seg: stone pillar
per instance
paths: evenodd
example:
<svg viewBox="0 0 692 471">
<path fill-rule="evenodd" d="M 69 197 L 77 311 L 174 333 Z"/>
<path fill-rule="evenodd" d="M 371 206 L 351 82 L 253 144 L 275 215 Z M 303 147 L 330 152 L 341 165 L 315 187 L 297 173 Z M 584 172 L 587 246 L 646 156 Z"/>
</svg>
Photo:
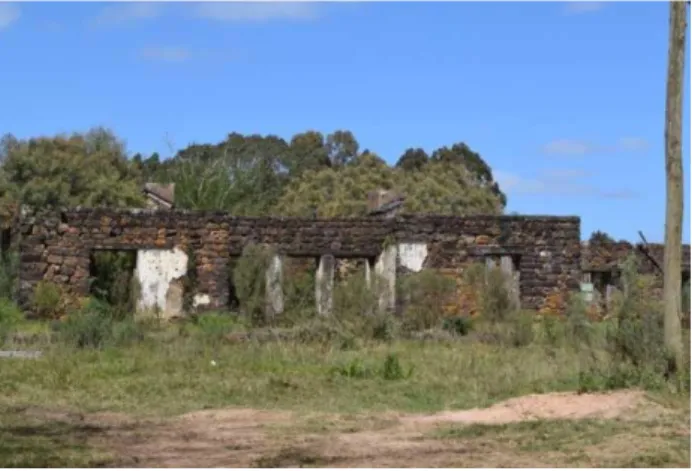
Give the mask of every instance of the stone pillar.
<svg viewBox="0 0 692 471">
<path fill-rule="evenodd" d="M 283 267 L 282 258 L 278 255 L 272 255 L 266 274 L 266 314 L 268 318 L 272 318 L 284 312 L 284 304 L 282 280 Z"/>
<path fill-rule="evenodd" d="M 381 312 L 396 310 L 396 281 L 397 249 L 397 245 L 391 245 L 382 251 L 375 264 L 375 274 L 377 279 L 375 284 L 378 290 L 378 305 Z"/>
<path fill-rule="evenodd" d="M 334 255 L 328 254 L 320 257 L 316 275 L 315 292 L 317 312 L 319 316 L 328 316 L 332 314 L 333 308 L 333 292 L 334 282 L 335 260 Z"/>
</svg>

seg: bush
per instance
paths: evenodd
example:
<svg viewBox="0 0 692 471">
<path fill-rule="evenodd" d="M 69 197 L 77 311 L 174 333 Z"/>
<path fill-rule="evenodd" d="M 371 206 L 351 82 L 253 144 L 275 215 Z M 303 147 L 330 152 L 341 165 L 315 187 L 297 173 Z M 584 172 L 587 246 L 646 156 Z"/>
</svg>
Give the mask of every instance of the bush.
<svg viewBox="0 0 692 471">
<path fill-rule="evenodd" d="M 473 323 L 472 319 L 467 316 L 457 316 L 445 319 L 444 319 L 442 328 L 445 331 L 461 336 L 465 336 L 469 334 L 472 329 Z"/>
<path fill-rule="evenodd" d="M 334 305 L 334 315 L 340 319 L 354 321 L 375 314 L 377 310 L 377 290 L 375 286 L 368 286 L 366 279 L 364 274 L 353 274 L 341 282 L 335 285 L 333 295 Z"/>
<path fill-rule="evenodd" d="M 132 319 L 120 320 L 115 319 L 112 307 L 102 301 L 95 299 L 90 299 L 87 305 L 81 309 L 70 313 L 65 320 L 57 325 L 58 332 L 63 342 L 77 348 L 92 348 L 99 349 L 109 346 L 124 346 L 136 341 L 141 341 L 144 337 L 141 326 Z"/>
<path fill-rule="evenodd" d="M 425 269 L 419 272 L 406 275 L 401 284 L 400 294 L 403 298 L 406 306 L 403 316 L 404 325 L 407 330 L 416 331 L 427 330 L 440 326 L 445 315 L 445 306 L 456 291 L 456 281 L 433 270 Z"/>
<path fill-rule="evenodd" d="M 251 244 L 245 247 L 241 256 L 237 260 L 233 272 L 233 282 L 240 305 L 241 312 L 247 317 L 252 326 L 260 327 L 271 324 L 274 320 L 268 317 L 266 311 L 266 290 L 267 270 L 275 253 L 269 248 L 264 246 Z"/>
<path fill-rule="evenodd" d="M 17 278 L 19 263 L 19 257 L 17 252 L 11 252 L 1 257 L 2 260 L 0 264 L 0 297 L 10 299 L 16 299 L 15 297 L 17 285 Z"/>
<path fill-rule="evenodd" d="M 94 252 L 92 260 L 92 269 L 95 274 L 90 280 L 90 291 L 94 297 L 112 306 L 112 315 L 119 320 L 130 316 L 135 310 L 135 304 L 138 293 L 138 284 L 133 276 L 136 263 L 136 252 L 102 251 Z"/>
<path fill-rule="evenodd" d="M 612 322 L 608 331 L 608 344 L 611 353 L 616 361 L 632 364 L 636 369 L 648 367 L 656 370 L 665 370 L 667 361 L 663 345 L 663 324 L 662 305 L 660 299 L 654 295 L 654 285 L 655 281 L 652 276 L 638 274 L 637 258 L 631 257 L 623 265 L 619 295 L 614 298 L 612 305 Z"/>
<path fill-rule="evenodd" d="M 57 319 L 65 314 L 63 302 L 64 300 L 64 292 L 57 284 L 46 281 L 40 281 L 36 286 L 33 293 L 32 307 L 36 315 L 42 319 Z"/>
<path fill-rule="evenodd" d="M 395 380 L 407 379 L 411 377 L 413 373 L 413 367 L 409 368 L 409 369 L 406 373 L 401 364 L 397 355 L 393 354 L 388 354 L 385 360 L 382 370 L 381 374 L 383 379 L 390 381 Z"/>
<path fill-rule="evenodd" d="M 512 315 L 516 313 L 516 306 L 512 303 L 511 295 L 506 285 L 506 275 L 498 268 L 493 267 L 486 271 L 486 276 L 481 295 L 482 303 L 481 311 L 483 318 L 491 322 L 502 322 L 508 320 Z"/>
<path fill-rule="evenodd" d="M 21 311 L 14 302 L 6 298 L 0 298 L 0 344 L 6 341 L 8 336 L 13 333 L 17 326 L 23 319 L 23 315 Z"/>
</svg>

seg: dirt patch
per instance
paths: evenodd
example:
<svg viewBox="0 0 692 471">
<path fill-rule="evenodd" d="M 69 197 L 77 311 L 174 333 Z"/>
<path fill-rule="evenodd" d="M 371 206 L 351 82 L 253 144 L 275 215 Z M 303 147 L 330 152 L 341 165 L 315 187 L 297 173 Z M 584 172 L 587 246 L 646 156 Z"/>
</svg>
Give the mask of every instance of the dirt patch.
<svg viewBox="0 0 692 471">
<path fill-rule="evenodd" d="M 631 414 L 646 405 L 649 412 L 653 406 L 657 412 L 666 409 L 647 400 L 645 393 L 641 391 L 618 391 L 613 393 L 603 394 L 591 394 L 557 393 L 525 396 L 508 400 L 483 409 L 474 409 L 462 411 L 449 411 L 432 415 L 407 417 L 405 421 L 411 423 L 428 423 L 451 422 L 496 424 L 510 423 L 530 420 L 599 418 L 610 419 Z"/>
<path fill-rule="evenodd" d="M 480 423 L 491 428 L 500 424 L 518 424 L 531 421 L 592 419 L 589 430 L 560 431 L 569 443 L 570 433 L 594 432 L 600 426 L 593 420 L 641 420 L 643 409 L 652 417 L 663 417 L 671 411 L 648 400 L 643 392 L 623 391 L 609 394 L 557 394 L 533 395 L 509 400 L 484 409 L 452 411 L 429 415 L 382 414 L 364 417 L 325 415 L 300 417 L 290 413 L 247 409 L 208 410 L 186 414 L 170 420 L 137 420 L 118 414 L 64 414 L 44 411 L 40 413 L 45 419 L 76 422 L 92 426 L 98 432 L 91 439 L 92 446 L 107 450 L 117 458 L 111 466 L 145 467 L 510 467 L 546 467 L 599 464 L 577 448 L 553 451 L 550 444 L 542 443 L 544 453 L 533 452 L 534 445 L 526 447 L 529 451 L 509 447 L 497 436 L 487 433 L 464 432 L 453 437 L 435 439 L 429 435 L 444 424 L 465 427 Z M 616 463 L 620 454 L 629 454 L 632 450 L 620 450 L 620 445 L 608 449 Z M 599 437 L 591 439 L 591 453 L 603 453 Z M 612 437 L 613 443 L 622 444 L 626 437 L 622 434 Z M 532 435 L 530 431 L 514 430 L 516 434 Z M 689 427 L 681 435 L 683 439 L 689 439 Z M 598 432 L 609 439 L 610 430 Z M 676 456 L 675 463 L 685 460 Z M 33 416 L 38 412 L 26 410 Z"/>
</svg>

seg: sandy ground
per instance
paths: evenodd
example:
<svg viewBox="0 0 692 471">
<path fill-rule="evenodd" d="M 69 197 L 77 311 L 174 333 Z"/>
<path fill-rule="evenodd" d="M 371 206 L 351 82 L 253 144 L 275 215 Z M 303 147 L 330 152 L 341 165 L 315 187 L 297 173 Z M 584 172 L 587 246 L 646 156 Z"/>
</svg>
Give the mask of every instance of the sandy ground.
<svg viewBox="0 0 692 471">
<path fill-rule="evenodd" d="M 548 452 L 543 463 L 535 454 L 525 456 L 502 451 L 502 447 L 477 440 L 444 440 L 432 438 L 429 433 L 439 427 L 452 424 L 500 424 L 537 419 L 640 418 L 643 411 L 654 418 L 670 412 L 662 406 L 649 402 L 640 391 L 623 391 L 607 394 L 556 394 L 534 395 L 512 399 L 484 409 L 445 412 L 431 415 L 385 414 L 360 418 L 319 415 L 310 420 L 287 413 L 240 409 L 210 410 L 191 413 L 163 421 L 136 421 L 124 415 L 104 414 L 71 416 L 70 420 L 99 428 L 94 445 L 113 451 L 120 466 L 135 467 L 457 467 L 548 467 L 555 464 Z"/>
</svg>

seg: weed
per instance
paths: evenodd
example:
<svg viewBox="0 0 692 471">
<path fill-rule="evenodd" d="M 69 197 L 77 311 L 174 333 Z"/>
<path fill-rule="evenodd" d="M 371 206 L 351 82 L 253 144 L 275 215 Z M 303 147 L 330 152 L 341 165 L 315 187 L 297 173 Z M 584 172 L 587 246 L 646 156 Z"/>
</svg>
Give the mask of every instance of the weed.
<svg viewBox="0 0 692 471">
<path fill-rule="evenodd" d="M 406 373 L 400 362 L 398 355 L 389 353 L 385 359 L 382 371 L 382 376 L 384 380 L 392 381 L 411 378 L 413 372 L 413 366 Z"/>
<path fill-rule="evenodd" d="M 440 327 L 442 320 L 446 316 L 445 308 L 449 300 L 456 291 L 456 284 L 454 280 L 433 270 L 425 269 L 419 272 L 406 275 L 400 287 L 400 293 L 403 297 L 406 308 L 404 314 L 404 325 L 407 330 L 417 331 Z"/>
<path fill-rule="evenodd" d="M 445 331 L 461 336 L 465 336 L 469 334 L 472 329 L 473 325 L 473 321 L 470 317 L 466 316 L 458 316 L 444 319 L 442 327 Z"/>
</svg>

